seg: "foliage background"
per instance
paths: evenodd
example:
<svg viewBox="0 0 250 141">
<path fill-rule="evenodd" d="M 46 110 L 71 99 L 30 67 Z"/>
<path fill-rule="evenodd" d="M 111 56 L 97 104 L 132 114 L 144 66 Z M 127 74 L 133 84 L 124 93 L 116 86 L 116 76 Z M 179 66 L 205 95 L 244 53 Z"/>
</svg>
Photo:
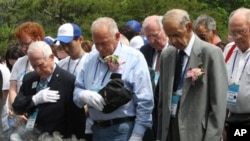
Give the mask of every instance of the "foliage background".
<svg viewBox="0 0 250 141">
<path fill-rule="evenodd" d="M 34 21 L 43 25 L 47 36 L 56 37 L 58 27 L 65 22 L 73 22 L 78 24 L 82 29 L 84 38 L 91 40 L 90 28 L 91 24 L 96 18 L 106 16 L 114 18 L 119 25 L 123 24 L 127 21 L 133 19 L 140 21 L 142 21 L 146 16 L 155 14 L 162 15 L 167 11 L 173 8 L 180 8 L 188 11 L 192 20 L 193 20 L 199 15 L 204 13 L 209 15 L 215 19 L 217 23 L 217 29 L 222 38 L 226 40 L 227 34 L 228 15 L 234 10 L 240 7 L 250 7 L 250 0 L 0 0 L 0 49 L 1 57 L 9 42 L 16 42 L 14 36 L 13 36 L 15 29 L 20 23 L 28 21 Z"/>
</svg>

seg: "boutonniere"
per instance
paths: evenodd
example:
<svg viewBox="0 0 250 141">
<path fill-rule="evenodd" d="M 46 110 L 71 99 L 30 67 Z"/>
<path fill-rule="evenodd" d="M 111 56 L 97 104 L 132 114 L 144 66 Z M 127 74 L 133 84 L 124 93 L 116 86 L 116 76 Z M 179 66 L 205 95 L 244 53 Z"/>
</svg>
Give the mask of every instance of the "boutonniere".
<svg viewBox="0 0 250 141">
<path fill-rule="evenodd" d="M 187 73 L 187 78 L 191 78 L 193 86 L 195 83 L 195 82 L 203 77 L 204 74 L 205 76 L 205 72 L 202 66 L 202 64 L 200 64 L 198 68 L 190 68 Z"/>
<path fill-rule="evenodd" d="M 106 56 L 104 59 L 107 63 L 108 66 L 110 70 L 114 72 L 118 70 L 119 68 L 120 70 L 120 66 L 125 62 L 123 62 L 119 60 L 119 56 L 117 55 L 108 55 L 110 56 Z"/>
</svg>

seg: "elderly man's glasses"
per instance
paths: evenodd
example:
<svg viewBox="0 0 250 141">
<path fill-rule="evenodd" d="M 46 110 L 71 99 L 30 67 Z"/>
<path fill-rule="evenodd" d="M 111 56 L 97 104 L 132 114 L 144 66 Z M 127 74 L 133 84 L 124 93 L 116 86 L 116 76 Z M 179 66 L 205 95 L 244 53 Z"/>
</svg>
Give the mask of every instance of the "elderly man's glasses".
<svg viewBox="0 0 250 141">
<path fill-rule="evenodd" d="M 160 38 L 160 37 L 162 30 L 161 30 L 156 34 L 146 35 L 147 39 L 149 40 L 156 39 Z"/>
<path fill-rule="evenodd" d="M 249 28 L 243 28 L 238 30 L 232 31 L 229 32 L 229 36 L 233 37 L 237 37 L 235 36 L 239 35 L 241 36 L 247 34 L 249 32 Z"/>
</svg>

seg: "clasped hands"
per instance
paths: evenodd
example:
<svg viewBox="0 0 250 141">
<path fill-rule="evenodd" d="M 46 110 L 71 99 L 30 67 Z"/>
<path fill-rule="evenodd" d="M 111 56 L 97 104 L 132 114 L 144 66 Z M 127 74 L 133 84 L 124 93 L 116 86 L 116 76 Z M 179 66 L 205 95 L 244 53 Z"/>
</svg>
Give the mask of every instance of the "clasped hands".
<svg viewBox="0 0 250 141">
<path fill-rule="evenodd" d="M 84 101 L 89 107 L 93 107 L 95 109 L 99 111 L 102 111 L 104 107 L 106 104 L 102 96 L 98 93 L 93 91 L 87 90 L 84 91 L 84 92 L 80 94 L 80 99 Z"/>
<path fill-rule="evenodd" d="M 49 86 L 48 88 L 46 88 L 42 90 L 41 90 L 35 94 L 32 98 L 33 101 L 35 105 L 41 104 L 44 103 L 53 103 L 58 102 L 56 101 L 60 99 L 59 91 L 53 90 L 49 90 Z"/>
</svg>

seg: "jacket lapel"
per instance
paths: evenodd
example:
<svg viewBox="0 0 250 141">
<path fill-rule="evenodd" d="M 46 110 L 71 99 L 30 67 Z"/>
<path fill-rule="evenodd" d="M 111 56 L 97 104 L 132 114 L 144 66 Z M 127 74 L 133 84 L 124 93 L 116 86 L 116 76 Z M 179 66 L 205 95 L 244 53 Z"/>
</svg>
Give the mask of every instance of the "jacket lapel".
<svg viewBox="0 0 250 141">
<path fill-rule="evenodd" d="M 189 59 L 189 61 L 186 72 L 184 78 L 183 91 L 180 106 L 181 106 L 185 99 L 192 83 L 191 79 L 187 78 L 186 77 L 187 71 L 191 68 L 195 68 L 199 67 L 199 64 L 202 64 L 201 57 L 202 53 L 201 55 L 201 42 L 196 36 L 194 42 L 192 49 Z"/>
</svg>

